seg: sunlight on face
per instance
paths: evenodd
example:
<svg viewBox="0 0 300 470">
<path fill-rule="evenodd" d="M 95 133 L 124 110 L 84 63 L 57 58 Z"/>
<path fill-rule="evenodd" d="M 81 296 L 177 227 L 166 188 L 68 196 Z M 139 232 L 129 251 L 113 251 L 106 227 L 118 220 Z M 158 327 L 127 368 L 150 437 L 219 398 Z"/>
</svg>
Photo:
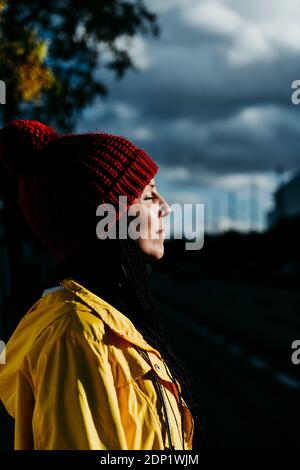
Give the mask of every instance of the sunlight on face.
<svg viewBox="0 0 300 470">
<path fill-rule="evenodd" d="M 170 208 L 163 197 L 158 193 L 155 182 L 153 178 L 145 188 L 141 195 L 137 198 L 135 200 L 133 205 L 137 203 L 139 204 L 141 225 L 140 237 L 138 239 L 139 246 L 146 259 L 159 260 L 164 254 L 164 242 L 166 233 L 165 231 L 163 218 L 171 212 Z"/>
</svg>

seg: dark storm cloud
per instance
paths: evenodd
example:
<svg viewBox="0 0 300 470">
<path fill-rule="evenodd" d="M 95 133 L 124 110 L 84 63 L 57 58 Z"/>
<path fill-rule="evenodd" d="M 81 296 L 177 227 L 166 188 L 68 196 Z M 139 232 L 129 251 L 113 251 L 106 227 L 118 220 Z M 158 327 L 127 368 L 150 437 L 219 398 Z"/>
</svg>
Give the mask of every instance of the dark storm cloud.
<svg viewBox="0 0 300 470">
<path fill-rule="evenodd" d="M 85 113 L 80 129 L 100 128 L 127 136 L 151 153 L 160 163 L 170 166 L 183 165 L 191 169 L 198 168 L 216 175 L 232 173 L 270 171 L 282 163 L 288 170 L 298 165 L 300 129 L 299 109 L 291 104 L 291 82 L 300 77 L 299 49 L 279 42 L 280 25 L 277 14 L 271 27 L 260 26 L 259 20 L 269 13 L 261 9 L 256 1 L 242 11 L 236 2 L 213 2 L 215 11 L 228 20 L 228 27 L 209 22 L 211 4 L 206 7 L 198 25 L 188 21 L 184 10 L 194 3 L 202 6 L 205 2 L 188 2 L 174 2 L 174 8 L 168 8 L 160 13 L 161 38 L 144 40 L 145 51 L 136 51 L 137 59 L 144 54 L 150 60 L 139 73 L 130 72 L 123 81 L 114 81 L 106 71 L 99 70 L 110 91 L 109 99 L 99 102 Z M 284 2 L 276 1 L 273 8 L 284 8 Z M 193 170 L 189 174 L 193 180 Z M 224 10 L 225 3 L 229 9 Z"/>
</svg>

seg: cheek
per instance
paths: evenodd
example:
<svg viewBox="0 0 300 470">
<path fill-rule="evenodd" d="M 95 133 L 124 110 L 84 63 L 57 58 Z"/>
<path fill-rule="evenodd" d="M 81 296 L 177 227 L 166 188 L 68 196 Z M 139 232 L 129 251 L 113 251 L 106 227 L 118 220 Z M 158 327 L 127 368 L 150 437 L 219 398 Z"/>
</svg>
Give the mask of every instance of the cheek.
<svg viewBox="0 0 300 470">
<path fill-rule="evenodd" d="M 163 237 L 159 236 L 156 232 L 159 228 L 159 219 L 156 212 L 155 207 L 149 206 L 142 209 L 140 216 L 141 228 L 140 233 L 140 237 L 138 241 L 139 246 L 142 252 L 150 258 L 155 259 L 159 259 L 163 256 L 164 252 L 163 241 Z"/>
<path fill-rule="evenodd" d="M 155 208 L 150 206 L 151 207 L 146 207 L 142 210 L 140 219 L 141 221 L 141 236 L 145 237 L 146 238 L 153 238 L 153 234 L 158 230 L 159 226 L 159 220 L 156 214 L 156 212 Z"/>
</svg>

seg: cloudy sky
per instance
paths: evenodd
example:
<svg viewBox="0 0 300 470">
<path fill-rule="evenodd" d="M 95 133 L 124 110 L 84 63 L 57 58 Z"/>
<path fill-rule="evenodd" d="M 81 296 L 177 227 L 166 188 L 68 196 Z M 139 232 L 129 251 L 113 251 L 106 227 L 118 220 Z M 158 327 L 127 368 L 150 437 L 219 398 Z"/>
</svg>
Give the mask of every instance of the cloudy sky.
<svg viewBox="0 0 300 470">
<path fill-rule="evenodd" d="M 224 230 L 232 226 L 246 231 L 249 227 L 263 229 L 266 223 L 266 213 L 272 205 L 272 194 L 278 182 L 275 172 L 276 168 L 284 168 L 286 179 L 300 167 L 299 153 L 300 133 L 300 107 L 291 103 L 291 83 L 300 77 L 300 0 L 252 0 L 248 2 L 240 0 L 148 0 L 146 5 L 157 14 L 161 32 L 160 38 L 136 37 L 131 43 L 125 38 L 120 38 L 120 45 L 127 44 L 140 73 L 130 71 L 122 81 L 118 81 L 100 67 L 98 73 L 110 91 L 108 98 L 97 101 L 84 112 L 77 131 L 102 130 L 125 136 L 148 152 L 160 166 L 156 179 L 158 188 L 170 203 L 205 203 L 206 230 Z"/>
</svg>

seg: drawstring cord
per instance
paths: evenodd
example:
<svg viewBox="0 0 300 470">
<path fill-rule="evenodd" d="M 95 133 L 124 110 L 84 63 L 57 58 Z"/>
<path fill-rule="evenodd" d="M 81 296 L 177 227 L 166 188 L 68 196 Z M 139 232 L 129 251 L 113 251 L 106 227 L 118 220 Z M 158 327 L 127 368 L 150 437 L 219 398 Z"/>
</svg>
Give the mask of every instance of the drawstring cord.
<svg viewBox="0 0 300 470">
<path fill-rule="evenodd" d="M 183 413 L 183 405 L 181 393 L 179 389 L 179 387 L 176 380 L 171 374 L 172 373 L 168 371 L 168 368 L 166 368 L 168 374 L 170 378 L 174 384 L 176 388 L 179 400 L 180 407 L 181 421 L 181 430 L 182 442 L 183 450 L 185 450 L 184 435 L 184 431 L 183 422 L 184 418 Z"/>
<path fill-rule="evenodd" d="M 160 396 L 164 409 L 166 418 L 166 422 L 168 435 L 170 446 L 170 450 L 175 450 L 175 447 L 173 446 L 169 421 L 166 402 L 163 393 L 162 386 L 159 379 L 156 376 L 156 372 L 155 375 L 155 381 L 157 385 L 158 392 Z M 167 366 L 166 368 L 167 372 L 172 381 L 175 385 L 178 395 L 179 399 L 181 419 L 181 428 L 182 442 L 183 450 L 185 450 L 184 440 L 183 421 L 183 406 L 180 392 L 176 380 L 175 381 L 173 377 L 169 372 Z M 151 362 L 145 351 L 137 347 L 140 353 L 151 366 L 152 366 Z"/>
</svg>

